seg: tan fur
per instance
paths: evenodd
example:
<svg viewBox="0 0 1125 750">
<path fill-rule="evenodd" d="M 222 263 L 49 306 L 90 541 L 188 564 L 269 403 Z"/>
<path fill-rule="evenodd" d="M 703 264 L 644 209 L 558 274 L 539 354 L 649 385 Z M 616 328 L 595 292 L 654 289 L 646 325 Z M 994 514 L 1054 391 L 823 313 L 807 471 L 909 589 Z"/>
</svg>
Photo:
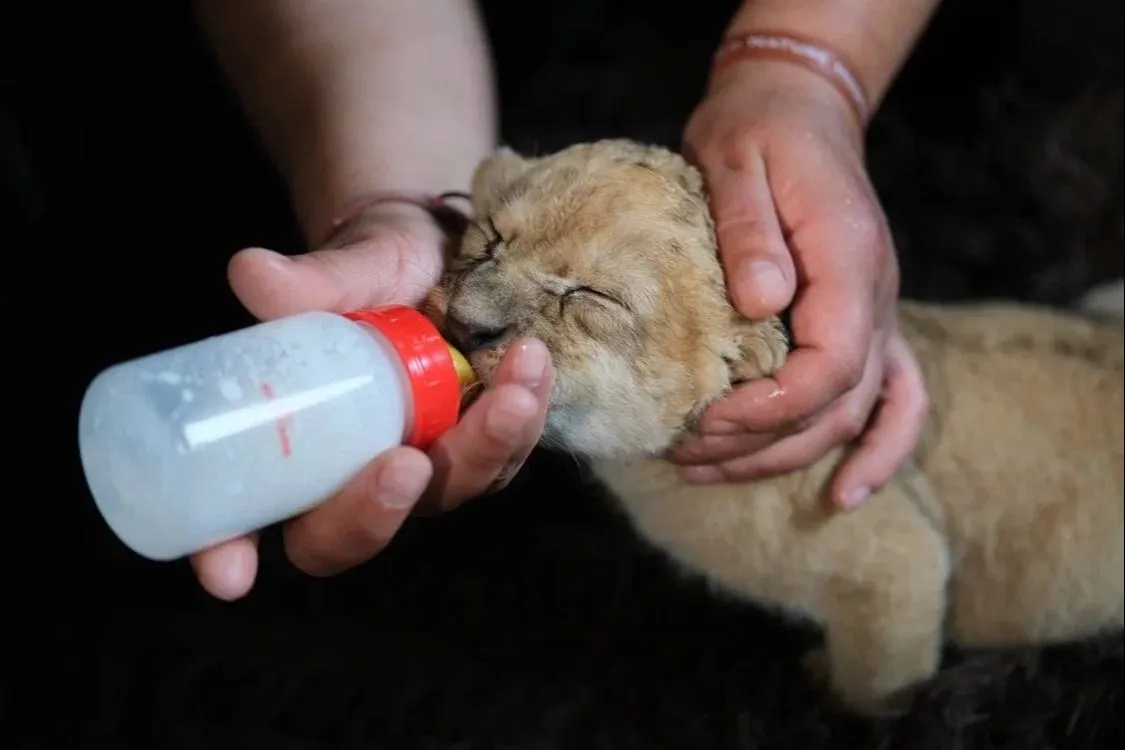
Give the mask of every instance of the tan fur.
<svg viewBox="0 0 1125 750">
<path fill-rule="evenodd" d="M 431 300 L 431 313 L 461 335 L 488 329 L 494 339 L 468 355 L 486 381 L 508 342 L 519 336 L 537 336 L 550 348 L 558 372 L 544 442 L 586 457 L 644 537 L 723 591 L 817 622 L 826 629 L 822 665 L 834 693 L 856 712 L 888 711 L 907 689 L 934 675 L 945 640 L 969 647 L 1048 643 L 1121 629 L 1123 614 L 1123 330 L 1063 313 L 1001 303 L 954 307 L 902 303 L 901 326 L 923 367 L 935 409 L 913 461 L 887 486 L 852 513 L 832 510 L 824 491 L 844 449 L 805 470 L 749 484 L 686 486 L 662 454 L 692 430 L 694 417 L 738 381 L 770 374 L 781 366 L 787 346 L 778 321 L 748 322 L 734 311 L 727 296 L 700 174 L 675 154 L 625 141 L 604 141 L 529 160 L 504 149 L 480 165 L 472 188 L 477 221 L 464 238 L 461 255 Z"/>
</svg>

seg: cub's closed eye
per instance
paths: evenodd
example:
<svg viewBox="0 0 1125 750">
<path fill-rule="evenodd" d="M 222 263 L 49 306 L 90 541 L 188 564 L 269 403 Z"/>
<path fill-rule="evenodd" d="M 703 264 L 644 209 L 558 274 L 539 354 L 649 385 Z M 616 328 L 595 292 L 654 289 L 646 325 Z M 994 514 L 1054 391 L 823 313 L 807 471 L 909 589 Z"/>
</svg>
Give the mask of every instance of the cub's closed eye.
<svg viewBox="0 0 1125 750">
<path fill-rule="evenodd" d="M 488 240 L 485 246 L 485 254 L 484 259 L 490 260 L 494 260 L 498 259 L 500 252 L 500 248 L 502 241 L 499 237 Z"/>
<path fill-rule="evenodd" d="M 603 300 L 627 310 L 631 309 L 623 301 L 612 295 L 591 287 L 583 285 L 579 285 L 568 289 L 559 296 L 559 300 L 560 308 L 565 311 L 565 307 L 567 302 L 576 295 L 587 295 Z"/>
<path fill-rule="evenodd" d="M 500 258 L 502 247 L 505 241 L 495 226 L 491 218 L 488 218 L 484 224 L 475 223 L 471 226 L 484 238 L 483 253 L 478 255 L 472 254 L 470 258 L 464 253 L 459 259 L 463 265 L 464 270 L 469 270 L 491 261 L 495 261 Z"/>
<path fill-rule="evenodd" d="M 636 339 L 638 328 L 637 317 L 625 302 L 612 294 L 588 286 L 578 285 L 567 289 L 558 295 L 559 313 L 560 318 L 565 317 L 595 340 L 613 341 L 620 344 Z M 575 305 L 573 311 L 569 310 L 571 303 Z"/>
<path fill-rule="evenodd" d="M 492 218 L 487 218 L 488 231 L 481 230 L 486 235 L 485 252 L 485 259 L 496 260 L 499 256 L 502 245 L 506 242 L 496 226 Z"/>
</svg>

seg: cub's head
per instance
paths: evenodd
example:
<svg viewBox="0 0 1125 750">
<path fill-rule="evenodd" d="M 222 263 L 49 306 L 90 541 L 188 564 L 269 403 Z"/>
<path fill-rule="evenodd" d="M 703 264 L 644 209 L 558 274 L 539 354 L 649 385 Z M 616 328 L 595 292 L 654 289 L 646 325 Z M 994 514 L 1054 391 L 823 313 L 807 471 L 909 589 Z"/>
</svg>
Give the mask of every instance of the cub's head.
<svg viewBox="0 0 1125 750">
<path fill-rule="evenodd" d="M 479 165 L 472 184 L 474 219 L 446 276 L 429 301 L 430 310 L 452 341 L 462 349 L 487 383 L 508 344 L 521 337 L 538 337 L 549 349 L 557 372 L 543 442 L 584 456 L 610 458 L 658 454 L 673 445 L 707 404 L 723 394 L 734 382 L 774 372 L 786 353 L 786 339 L 778 321 L 750 322 L 738 315 L 729 303 L 700 173 L 668 150 L 612 140 L 578 145 L 544 157 L 526 159 L 508 150 L 499 151 Z"/>
</svg>

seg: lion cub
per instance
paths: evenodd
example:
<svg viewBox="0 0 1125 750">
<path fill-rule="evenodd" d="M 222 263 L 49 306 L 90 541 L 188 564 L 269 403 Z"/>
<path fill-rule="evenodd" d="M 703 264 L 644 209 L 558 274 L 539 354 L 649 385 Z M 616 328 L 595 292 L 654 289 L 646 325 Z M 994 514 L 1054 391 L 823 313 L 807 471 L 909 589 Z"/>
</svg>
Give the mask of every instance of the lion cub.
<svg viewBox="0 0 1125 750">
<path fill-rule="evenodd" d="M 625 141 L 601 141 L 532 159 L 502 149 L 479 166 L 471 189 L 475 215 L 448 274 L 428 302 L 435 318 L 462 345 L 486 382 L 509 341 L 524 335 L 540 338 L 551 351 L 557 371 L 543 443 L 586 457 L 644 537 L 724 591 L 813 621 L 823 627 L 826 641 L 816 660 L 833 692 L 855 712 L 873 713 L 902 708 L 903 691 L 934 675 L 944 641 L 972 647 L 1043 643 L 1080 638 L 1123 626 L 1123 331 L 1065 314 L 1007 304 L 948 307 L 902 303 L 901 324 L 923 367 L 935 409 L 912 463 L 854 512 L 831 508 L 823 492 L 844 451 L 837 451 L 806 470 L 743 484 L 688 486 L 661 456 L 688 432 L 702 410 L 739 381 L 767 376 L 781 367 L 788 348 L 784 330 L 777 320 L 749 321 L 736 313 L 728 298 L 700 174 L 672 152 Z"/>
</svg>

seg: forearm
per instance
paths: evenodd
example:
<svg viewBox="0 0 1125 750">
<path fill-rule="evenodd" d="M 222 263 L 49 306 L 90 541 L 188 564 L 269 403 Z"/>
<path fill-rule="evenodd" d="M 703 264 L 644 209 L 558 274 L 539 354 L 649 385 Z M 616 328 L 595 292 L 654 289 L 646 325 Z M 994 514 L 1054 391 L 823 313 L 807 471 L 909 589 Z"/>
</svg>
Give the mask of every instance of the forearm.
<svg viewBox="0 0 1125 750">
<path fill-rule="evenodd" d="M 197 15 L 218 59 L 267 150 L 290 187 L 295 211 L 310 242 L 323 237 L 334 215 L 354 197 L 377 189 L 432 191 L 466 189 L 474 166 L 493 146 L 496 138 L 494 91 L 487 43 L 472 0 L 236 0 L 196 0 Z"/>
<path fill-rule="evenodd" d="M 876 108 L 919 38 L 941 0 L 745 0 L 728 26 L 727 35 L 766 30 L 798 34 L 830 47 L 846 59 L 867 94 L 871 108 Z"/>
</svg>

